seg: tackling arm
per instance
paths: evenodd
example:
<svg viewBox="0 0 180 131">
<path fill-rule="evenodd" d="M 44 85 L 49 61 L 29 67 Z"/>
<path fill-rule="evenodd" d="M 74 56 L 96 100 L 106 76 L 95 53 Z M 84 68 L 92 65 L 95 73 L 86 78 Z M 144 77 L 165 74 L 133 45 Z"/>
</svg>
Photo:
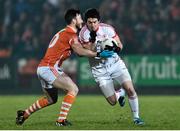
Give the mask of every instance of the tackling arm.
<svg viewBox="0 0 180 131">
<path fill-rule="evenodd" d="M 78 41 L 74 41 L 74 45 L 73 43 L 71 46 L 74 52 L 76 52 L 78 55 L 83 56 L 92 57 L 96 57 L 97 56 L 97 52 L 94 52 L 88 49 L 83 48 L 83 47 Z"/>
<path fill-rule="evenodd" d="M 83 48 L 83 47 L 78 41 L 74 41 L 74 44 L 71 45 L 71 47 L 75 53 L 76 52 L 78 55 L 83 56 L 92 57 L 96 57 L 97 56 L 98 57 L 107 58 L 112 56 L 113 54 L 113 52 L 111 51 L 109 51 L 95 52 L 88 49 Z"/>
<path fill-rule="evenodd" d="M 95 44 L 94 44 L 90 42 L 89 42 L 85 44 L 82 44 L 83 48 L 93 51 L 95 51 Z"/>
</svg>

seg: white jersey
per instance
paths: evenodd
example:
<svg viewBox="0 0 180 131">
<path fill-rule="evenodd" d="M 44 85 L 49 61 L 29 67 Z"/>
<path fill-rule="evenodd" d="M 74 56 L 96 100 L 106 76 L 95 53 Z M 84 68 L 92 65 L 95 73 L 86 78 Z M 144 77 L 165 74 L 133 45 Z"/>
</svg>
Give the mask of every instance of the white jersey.
<svg viewBox="0 0 180 131">
<path fill-rule="evenodd" d="M 120 84 L 121 84 L 127 81 L 131 81 L 131 77 L 124 63 L 117 54 L 118 53 L 113 53 L 115 54 L 111 57 L 106 59 L 100 58 L 99 59 L 95 58 L 89 58 L 89 62 L 91 67 L 92 74 L 102 91 L 106 98 L 110 97 L 110 96 L 114 95 L 115 91 L 114 89 L 113 80 L 115 80 Z M 96 31 L 97 37 L 96 35 L 95 48 L 96 46 L 95 51 L 98 51 L 99 49 L 99 44 L 101 44 L 102 43 L 98 41 L 102 41 L 107 38 L 113 38 L 117 35 L 113 27 L 109 25 L 101 23 L 100 24 L 98 30 Z M 90 32 L 87 27 L 86 25 L 85 25 L 80 32 L 79 37 L 79 38 L 83 45 L 84 44 L 89 43 L 90 36 Z"/>
<path fill-rule="evenodd" d="M 100 50 L 97 48 L 100 48 L 99 45 L 100 44 L 102 43 L 100 42 L 107 38 L 113 38 L 117 35 L 113 27 L 109 25 L 102 23 L 101 24 L 100 22 L 99 27 L 96 33 L 97 34 L 95 43 L 95 47 L 96 47 L 94 51 Z M 113 57 L 105 59 L 101 58 L 102 59 L 94 58 L 89 58 L 89 62 L 91 67 L 93 68 L 94 67 L 100 67 L 108 65 L 113 63 L 119 59 L 119 55 L 118 57 L 117 53 L 114 53 Z M 79 38 L 82 43 L 85 44 L 89 42 L 90 36 L 90 31 L 88 29 L 86 25 L 82 28 L 82 29 L 79 34 Z"/>
</svg>

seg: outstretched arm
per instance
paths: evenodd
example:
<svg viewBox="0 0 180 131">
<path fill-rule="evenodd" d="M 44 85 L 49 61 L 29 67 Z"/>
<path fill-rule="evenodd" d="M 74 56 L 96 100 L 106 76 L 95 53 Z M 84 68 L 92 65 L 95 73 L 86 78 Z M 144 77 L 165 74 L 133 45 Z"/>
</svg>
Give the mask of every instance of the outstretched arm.
<svg viewBox="0 0 180 131">
<path fill-rule="evenodd" d="M 83 48 L 83 47 L 76 39 L 73 44 L 71 46 L 74 52 L 81 56 L 94 57 L 98 56 L 97 57 L 107 58 L 112 56 L 114 52 L 112 51 L 105 51 L 107 50 L 100 52 L 95 52 L 88 49 Z"/>
<path fill-rule="evenodd" d="M 81 44 L 77 42 L 71 45 L 71 46 L 74 52 L 81 56 L 94 57 L 98 56 L 97 55 L 97 52 L 96 52 L 83 48 Z"/>
</svg>

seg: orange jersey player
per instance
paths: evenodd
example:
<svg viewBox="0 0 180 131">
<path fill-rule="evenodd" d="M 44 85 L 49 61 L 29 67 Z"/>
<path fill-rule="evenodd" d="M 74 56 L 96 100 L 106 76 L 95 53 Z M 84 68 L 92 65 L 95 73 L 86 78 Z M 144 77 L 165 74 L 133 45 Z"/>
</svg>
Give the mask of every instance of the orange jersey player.
<svg viewBox="0 0 180 131">
<path fill-rule="evenodd" d="M 43 108 L 53 104 L 57 102 L 58 96 L 58 89 L 62 89 L 68 93 L 64 96 L 56 124 L 58 126 L 67 126 L 72 124 L 67 120 L 67 116 L 69 113 L 71 107 L 78 93 L 78 88 L 76 84 L 72 81 L 70 77 L 65 74 L 60 67 L 63 61 L 69 57 L 73 51 L 79 55 L 90 57 L 96 57 L 96 56 L 105 58 L 113 56 L 113 52 L 109 51 L 95 52 L 90 50 L 84 49 L 80 43 L 78 41 L 76 31 L 77 33 L 78 28 L 82 28 L 82 21 L 83 23 L 79 10 L 71 9 L 69 9 L 65 14 L 65 20 L 67 24 L 67 27 L 56 34 L 51 41 L 44 57 L 41 61 L 39 65 L 37 70 L 37 74 L 43 88 L 44 94 L 45 92 L 45 97 L 39 99 L 26 109 L 24 110 L 18 110 L 17 112 L 16 123 L 18 125 L 22 125 L 27 118 L 33 113 Z"/>
<path fill-rule="evenodd" d="M 76 33 L 71 26 L 67 26 L 66 28 L 58 32 L 53 38 L 50 43 L 46 53 L 44 57 L 41 61 L 39 65 L 40 66 L 55 66 L 53 65 L 61 66 L 62 62 L 66 59 L 71 55 L 72 51 L 71 45 L 74 44 L 74 40 L 78 39 L 77 38 L 77 34 Z"/>
</svg>

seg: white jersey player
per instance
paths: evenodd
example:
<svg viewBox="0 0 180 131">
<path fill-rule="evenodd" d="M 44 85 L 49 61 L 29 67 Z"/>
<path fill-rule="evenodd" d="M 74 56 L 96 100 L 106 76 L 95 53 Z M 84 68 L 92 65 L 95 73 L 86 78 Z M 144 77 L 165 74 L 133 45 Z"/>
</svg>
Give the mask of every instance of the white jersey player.
<svg viewBox="0 0 180 131">
<path fill-rule="evenodd" d="M 135 90 L 132 83 L 131 77 L 124 63 L 121 59 L 117 54 L 122 48 L 123 47 L 118 35 L 117 34 L 112 26 L 108 25 L 109 24 L 100 23 L 100 17 L 99 12 L 95 9 L 88 9 L 85 13 L 85 20 L 86 24 L 81 30 L 79 34 L 79 38 L 84 48 L 99 52 L 101 52 L 100 47 L 101 42 L 105 39 L 108 38 L 113 38 L 117 41 L 118 45 L 114 47 L 114 55 L 111 57 L 106 59 L 98 58 L 89 58 L 89 62 L 91 67 L 92 73 L 95 80 L 101 89 L 108 102 L 112 105 L 115 105 L 119 100 L 120 105 L 123 106 L 125 101 L 124 102 L 124 97 L 121 96 L 124 90 L 120 90 L 120 92 L 116 92 L 114 88 L 113 81 L 114 80 L 115 80 L 124 88 L 127 93 L 130 106 L 131 109 L 133 114 L 133 120 L 136 125 L 140 125 L 144 124 L 143 120 L 140 119 L 139 114 L 139 109 L 138 98 Z"/>
</svg>

